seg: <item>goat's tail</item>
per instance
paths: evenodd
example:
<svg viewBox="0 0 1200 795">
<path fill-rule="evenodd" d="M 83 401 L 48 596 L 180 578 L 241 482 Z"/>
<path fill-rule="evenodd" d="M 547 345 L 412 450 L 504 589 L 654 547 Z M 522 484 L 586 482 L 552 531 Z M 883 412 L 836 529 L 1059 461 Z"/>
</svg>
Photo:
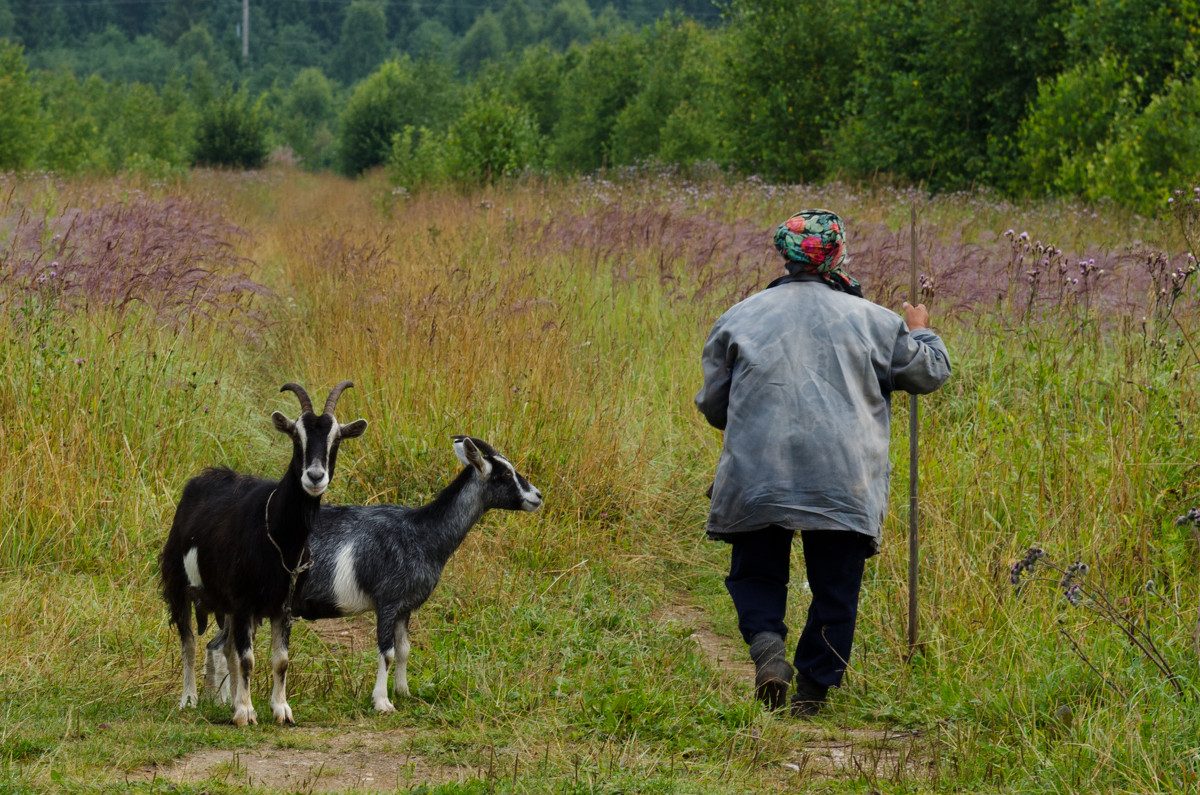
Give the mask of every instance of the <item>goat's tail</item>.
<svg viewBox="0 0 1200 795">
<path fill-rule="evenodd" d="M 162 598 L 167 605 L 170 623 L 175 625 L 182 636 L 191 633 L 192 600 L 188 594 L 188 584 L 182 561 L 178 556 L 169 554 L 170 543 L 159 556 L 161 582 L 160 586 Z"/>
</svg>

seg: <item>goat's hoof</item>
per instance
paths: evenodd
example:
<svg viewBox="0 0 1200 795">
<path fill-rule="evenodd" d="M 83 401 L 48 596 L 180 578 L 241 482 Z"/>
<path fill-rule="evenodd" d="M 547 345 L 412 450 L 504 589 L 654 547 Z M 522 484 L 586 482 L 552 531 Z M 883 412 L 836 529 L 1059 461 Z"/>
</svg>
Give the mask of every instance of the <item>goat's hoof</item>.
<svg viewBox="0 0 1200 795">
<path fill-rule="evenodd" d="M 240 708 L 234 711 L 233 722 L 237 727 L 243 727 L 249 724 L 253 724 L 257 725 L 257 720 L 256 713 L 253 708 Z"/>
<path fill-rule="evenodd" d="M 285 703 L 283 704 L 273 705 L 272 709 L 275 720 L 278 724 L 295 724 L 292 712 L 289 705 Z"/>
<path fill-rule="evenodd" d="M 185 694 L 181 699 L 179 706 L 180 710 L 198 706 L 198 697 L 194 694 Z"/>
<path fill-rule="evenodd" d="M 381 698 L 376 698 L 374 702 L 374 706 L 376 710 L 385 713 L 395 712 L 395 708 L 392 702 L 385 697 Z"/>
</svg>

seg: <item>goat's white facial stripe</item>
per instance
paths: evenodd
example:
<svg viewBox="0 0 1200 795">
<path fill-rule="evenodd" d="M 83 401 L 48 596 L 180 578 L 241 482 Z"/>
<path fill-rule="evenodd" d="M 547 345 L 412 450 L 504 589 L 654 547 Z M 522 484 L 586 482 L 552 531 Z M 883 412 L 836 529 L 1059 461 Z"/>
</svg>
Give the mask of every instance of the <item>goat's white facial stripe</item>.
<svg viewBox="0 0 1200 795">
<path fill-rule="evenodd" d="M 328 458 L 337 440 L 338 440 L 341 427 L 334 417 L 333 419 L 330 432 L 327 439 L 325 467 L 328 468 Z"/>
<path fill-rule="evenodd" d="M 500 456 L 495 456 L 494 459 L 497 465 L 508 471 L 508 477 L 510 477 L 517 482 L 518 486 L 521 490 L 523 497 L 525 494 L 525 490 L 521 485 L 520 478 L 514 466 L 506 459 Z"/>
<path fill-rule="evenodd" d="M 496 463 L 506 468 L 513 480 L 517 483 L 520 495 L 526 510 L 535 510 L 542 504 L 542 499 L 538 491 L 520 477 L 515 468 L 509 461 L 501 456 L 498 455 L 494 457 Z"/>
<path fill-rule="evenodd" d="M 200 574 L 198 564 L 198 549 L 194 547 L 184 554 L 183 563 L 188 581 L 191 586 L 197 588 L 203 588 L 203 583 Z"/>
<path fill-rule="evenodd" d="M 307 434 L 303 422 L 297 420 L 294 425 L 294 428 L 299 438 L 302 455 L 302 461 L 305 461 L 308 446 L 307 441 Z"/>
<path fill-rule="evenodd" d="M 375 610 L 375 601 L 361 589 L 354 572 L 354 542 L 342 546 L 336 555 L 332 585 L 334 601 L 343 615 L 355 615 Z"/>
</svg>

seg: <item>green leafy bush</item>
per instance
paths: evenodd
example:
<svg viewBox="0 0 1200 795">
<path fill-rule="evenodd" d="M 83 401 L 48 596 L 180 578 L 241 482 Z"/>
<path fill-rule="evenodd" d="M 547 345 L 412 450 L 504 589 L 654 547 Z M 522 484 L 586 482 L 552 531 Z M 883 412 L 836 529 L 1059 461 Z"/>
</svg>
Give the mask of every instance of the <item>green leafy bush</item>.
<svg viewBox="0 0 1200 795">
<path fill-rule="evenodd" d="M 821 155 L 825 131 L 836 119 L 846 97 L 857 38 L 850 29 L 826 30 L 822 28 L 851 25 L 853 17 L 839 13 L 840 0 L 818 0 L 801 8 L 786 0 L 737 0 L 730 5 L 732 24 L 725 56 L 729 79 L 725 95 L 732 133 L 733 158 L 738 165 L 770 176 L 794 180 L 818 178 L 824 171 Z"/>
<path fill-rule="evenodd" d="M 563 170 L 588 172 L 613 163 L 614 130 L 618 116 L 637 92 L 644 53 L 636 37 L 625 35 L 596 40 L 586 50 L 571 50 L 558 95 L 558 114 L 551 145 L 551 159 L 555 166 Z"/>
<path fill-rule="evenodd" d="M 721 38 L 688 19 L 664 19 L 642 36 L 643 68 L 638 80 L 638 91 L 617 116 L 613 132 L 613 162 L 618 165 L 631 164 L 655 157 L 666 162 L 688 164 L 701 160 L 724 160 L 726 139 L 720 99 L 724 72 L 713 67 L 721 64 Z"/>
<path fill-rule="evenodd" d="M 334 118 L 335 104 L 333 84 L 319 68 L 309 67 L 300 71 L 280 99 L 277 124 L 278 132 L 282 142 L 291 147 L 309 169 L 326 168 L 332 166 L 334 140 L 330 126 Z"/>
<path fill-rule="evenodd" d="M 1200 119 L 1200 79 L 1171 79 L 1142 106 L 1138 100 L 1143 80 L 1114 58 L 1106 56 L 1094 63 L 1074 67 L 1043 87 L 1027 119 L 1022 122 L 1017 139 L 1025 186 L 1037 192 L 1079 196 L 1091 200 L 1109 199 L 1150 214 L 1157 211 L 1172 185 L 1187 182 L 1200 174 L 1200 144 L 1194 132 L 1196 119 Z"/>
<path fill-rule="evenodd" d="M 391 154 L 388 161 L 388 172 L 391 183 L 405 189 L 413 189 L 444 181 L 449 175 L 445 137 L 437 135 L 426 128 L 417 129 L 407 124 L 404 129 L 394 136 Z"/>
<path fill-rule="evenodd" d="M 488 97 L 470 104 L 460 118 L 451 125 L 447 138 L 447 155 L 452 173 L 458 180 L 473 183 L 489 183 L 521 172 L 540 163 L 544 149 L 544 144 L 529 113 L 519 106 L 507 103 L 496 97 Z"/>
<path fill-rule="evenodd" d="M 1098 148 L 1087 164 L 1089 180 L 1082 192 L 1083 197 L 1094 200 L 1107 197 L 1151 215 L 1158 210 L 1174 185 L 1190 182 L 1200 174 L 1200 142 L 1197 138 L 1195 123 L 1200 117 L 1200 77 L 1185 81 L 1169 79 L 1162 94 L 1153 97 L 1145 108 L 1135 116 L 1118 119 L 1113 136 Z"/>
<path fill-rule="evenodd" d="M 406 127 L 440 129 L 454 115 L 457 89 L 445 65 L 432 61 L 422 62 L 419 66 L 406 57 L 388 61 L 356 88 L 341 115 L 338 166 L 345 175 L 354 176 L 386 162 L 391 154 L 394 137 Z"/>
<path fill-rule="evenodd" d="M 234 93 L 228 85 L 217 99 L 202 109 L 197 129 L 194 161 L 197 165 L 212 166 L 226 166 L 247 169 L 259 168 L 265 163 L 269 152 L 263 121 L 257 108 L 251 105 L 245 96 Z"/>
<path fill-rule="evenodd" d="M 0 170 L 17 170 L 29 166 L 34 160 L 40 135 L 38 114 L 38 93 L 29 78 L 21 46 L 0 41 Z"/>
<path fill-rule="evenodd" d="M 1008 142 L 1038 89 L 1037 79 L 1054 75 L 1060 68 L 1064 52 L 1059 31 L 1061 0 L 950 0 L 931 5 L 914 0 L 880 2 L 865 0 L 863 14 L 847 17 L 845 3 L 832 2 L 823 7 L 831 25 L 850 27 L 830 48 L 808 47 L 806 55 L 812 62 L 784 70 L 804 90 L 797 103 L 804 102 L 806 116 L 831 119 L 826 124 L 833 168 L 865 177 L 882 171 L 940 188 L 958 188 L 979 180 L 995 183 L 1011 170 Z M 827 103 L 831 94 L 835 101 L 843 84 L 847 119 L 843 125 L 839 105 Z M 841 52 L 855 46 L 845 40 L 859 40 L 854 59 L 847 61 Z M 798 52 L 807 42 L 793 33 Z"/>
<path fill-rule="evenodd" d="M 1081 193 L 1088 187 L 1092 178 L 1087 164 L 1093 159 L 1098 148 L 1111 137 L 1114 124 L 1136 112 L 1136 101 L 1133 81 L 1125 65 L 1113 58 L 1104 57 L 1092 63 L 1079 64 L 1041 85 L 1027 117 L 1020 123 L 1016 137 L 1020 164 L 1020 184 L 1038 193 Z"/>
</svg>

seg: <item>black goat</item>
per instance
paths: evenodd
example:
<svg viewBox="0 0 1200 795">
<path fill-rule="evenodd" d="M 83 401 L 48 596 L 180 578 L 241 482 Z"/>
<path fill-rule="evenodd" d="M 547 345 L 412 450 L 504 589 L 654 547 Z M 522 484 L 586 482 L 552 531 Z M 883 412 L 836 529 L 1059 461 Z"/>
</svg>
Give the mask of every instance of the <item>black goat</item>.
<svg viewBox="0 0 1200 795">
<path fill-rule="evenodd" d="M 285 384 L 280 391 L 294 391 L 301 405 L 301 414 L 295 422 L 277 411 L 271 415 L 275 429 L 291 437 L 294 450 L 287 470 L 279 482 L 237 473 L 227 468 L 210 468 L 186 482 L 160 560 L 163 596 L 181 641 L 185 685 L 180 708 L 196 705 L 195 644 L 190 615 L 194 606 L 198 632 L 204 633 L 209 614 L 216 614 L 224 635 L 232 631 L 234 642 L 225 648 L 226 668 L 239 674 L 231 677 L 234 724 L 257 723 L 248 688 L 254 663 L 252 641 L 261 620 L 271 619 L 273 686 L 270 706 L 277 722 L 295 722 L 285 697 L 290 628 L 289 601 L 298 573 L 304 568 L 308 537 L 320 506 L 320 498 L 333 476 L 340 440 L 361 436 L 368 424 L 363 418 L 343 426 L 332 415 L 341 392 L 354 384 L 344 380 L 330 391 L 322 415 L 314 415 L 308 394 L 296 383 Z"/>
<path fill-rule="evenodd" d="M 377 711 L 395 710 L 388 697 L 387 678 L 393 660 L 396 665 L 394 691 L 408 697 L 407 665 L 410 649 L 408 626 L 410 615 L 428 599 L 438 583 L 446 563 L 474 525 L 490 509 L 535 511 L 542 505 L 542 495 L 501 454 L 479 438 L 453 436 L 455 454 L 466 467 L 431 503 L 418 508 L 395 505 L 357 506 L 322 506 L 310 539 L 313 565 L 296 600 L 295 613 L 306 620 L 356 615 L 374 610 L 377 618 L 378 667 L 373 699 Z M 211 670 L 219 670 L 224 631 L 209 641 L 207 660 Z M 209 677 L 210 687 L 219 678 Z"/>
</svg>

